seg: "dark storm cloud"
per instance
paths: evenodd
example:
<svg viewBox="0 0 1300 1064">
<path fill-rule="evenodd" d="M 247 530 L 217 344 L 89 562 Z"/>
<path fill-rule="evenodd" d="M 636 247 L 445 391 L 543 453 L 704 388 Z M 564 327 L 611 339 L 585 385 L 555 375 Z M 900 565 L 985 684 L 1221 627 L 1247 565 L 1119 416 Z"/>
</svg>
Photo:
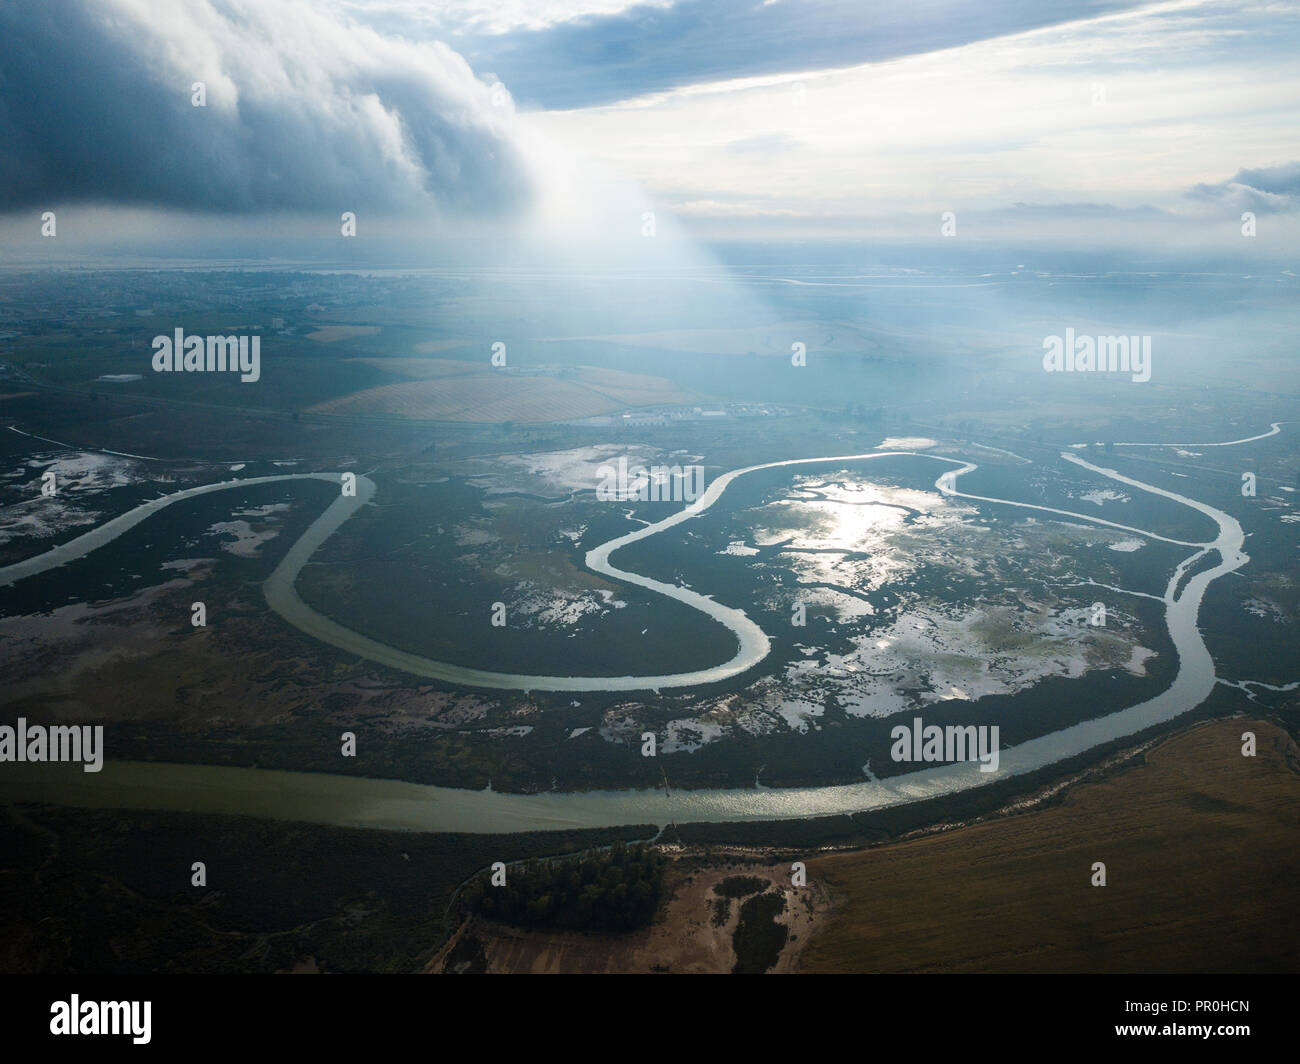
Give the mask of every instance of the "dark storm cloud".
<svg viewBox="0 0 1300 1064">
<path fill-rule="evenodd" d="M 0 210 L 78 202 L 232 211 L 319 209 L 369 211 L 439 208 L 457 212 L 495 213 L 517 206 L 529 194 L 524 165 L 511 140 L 512 103 L 503 92 L 477 80 L 462 57 L 439 43 L 415 44 L 346 23 L 295 0 L 47 0 L 35 3 L 0 2 Z M 191 106 L 191 84 L 206 82 L 207 107 Z"/>
</svg>

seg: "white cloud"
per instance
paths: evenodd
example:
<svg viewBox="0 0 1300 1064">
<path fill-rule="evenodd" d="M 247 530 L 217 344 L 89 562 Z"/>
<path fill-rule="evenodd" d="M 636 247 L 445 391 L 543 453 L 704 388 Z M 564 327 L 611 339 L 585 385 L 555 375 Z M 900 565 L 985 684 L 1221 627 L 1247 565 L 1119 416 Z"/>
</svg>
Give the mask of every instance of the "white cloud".
<svg viewBox="0 0 1300 1064">
<path fill-rule="evenodd" d="M 423 0 L 330 0 L 329 5 L 378 24 L 393 23 L 417 25 L 439 33 L 499 35 L 519 30 L 531 31 L 542 30 L 587 17 L 616 15 L 635 7 L 662 9 L 671 8 L 673 0 L 444 0 L 433 7 Z"/>
<path fill-rule="evenodd" d="M 1288 48 L 1240 47 L 1247 30 L 1268 21 L 1282 39 L 1300 29 L 1300 13 L 1247 4 L 1233 9 L 1208 0 L 1181 1 L 859 67 L 697 84 L 604 107 L 526 116 L 533 127 L 559 137 L 604 165 L 630 174 L 664 205 L 680 204 L 684 214 L 742 217 L 886 218 L 953 210 L 994 212 L 1015 203 L 1102 203 L 1125 209 L 1150 204 L 1175 211 L 1189 209 L 1185 190 L 1248 166 L 1282 162 L 1295 157 L 1294 116 L 1300 109 L 1300 73 Z M 771 151 L 736 151 L 735 144 L 774 145 Z"/>
</svg>

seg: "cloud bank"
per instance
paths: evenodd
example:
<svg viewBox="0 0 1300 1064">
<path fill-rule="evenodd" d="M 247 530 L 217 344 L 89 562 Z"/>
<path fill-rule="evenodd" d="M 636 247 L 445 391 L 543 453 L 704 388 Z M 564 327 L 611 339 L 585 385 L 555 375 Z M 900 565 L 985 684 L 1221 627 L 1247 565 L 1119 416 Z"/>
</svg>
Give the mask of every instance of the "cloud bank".
<svg viewBox="0 0 1300 1064">
<path fill-rule="evenodd" d="M 1233 209 L 1251 210 L 1261 213 L 1281 213 L 1300 209 L 1300 161 L 1278 166 L 1242 170 L 1226 181 L 1212 184 L 1198 184 L 1192 191 L 1193 196 L 1200 199 L 1230 204 Z"/>
<path fill-rule="evenodd" d="M 269 210 L 440 211 L 462 215 L 499 215 L 522 207 L 531 198 L 530 174 L 512 135 L 514 105 L 503 88 L 479 80 L 462 57 L 441 43 L 416 43 L 377 32 L 296 0 L 48 0 L 0 6 L 0 211 L 74 203 L 129 205 L 249 213 Z M 206 107 L 192 105 L 194 82 L 206 85 Z"/>
</svg>

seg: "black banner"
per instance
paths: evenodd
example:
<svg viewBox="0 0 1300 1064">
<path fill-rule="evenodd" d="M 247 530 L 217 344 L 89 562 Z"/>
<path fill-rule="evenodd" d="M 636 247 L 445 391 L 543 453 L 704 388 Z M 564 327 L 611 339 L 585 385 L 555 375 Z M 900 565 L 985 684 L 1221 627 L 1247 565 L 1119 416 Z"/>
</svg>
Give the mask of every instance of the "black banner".
<svg viewBox="0 0 1300 1064">
<path fill-rule="evenodd" d="M 1117 1047 L 1128 1042 L 1136 1052 L 1183 1051 L 1198 1044 L 1228 1054 L 1281 1046 L 1293 1026 L 1289 994 L 1280 978 L 1215 975 L 1155 977 L 1003 976 L 793 978 L 720 982 L 705 993 L 651 977 L 608 979 L 477 980 L 368 976 L 309 978 L 270 976 L 6 977 L 0 1005 L 7 1050 L 44 1052 L 67 1048 L 94 1054 L 114 1045 L 119 1052 L 162 1054 L 292 1048 L 331 1052 L 425 1047 L 433 1058 L 457 1049 L 471 1054 L 558 1046 L 561 1030 L 652 1038 L 681 1023 L 710 1030 L 709 1042 L 783 1044 L 786 1052 L 826 1052 L 828 1038 L 853 1034 L 867 1050 L 889 1044 L 904 1047 L 1046 1051 L 1055 1042 L 1062 1048 Z"/>
</svg>

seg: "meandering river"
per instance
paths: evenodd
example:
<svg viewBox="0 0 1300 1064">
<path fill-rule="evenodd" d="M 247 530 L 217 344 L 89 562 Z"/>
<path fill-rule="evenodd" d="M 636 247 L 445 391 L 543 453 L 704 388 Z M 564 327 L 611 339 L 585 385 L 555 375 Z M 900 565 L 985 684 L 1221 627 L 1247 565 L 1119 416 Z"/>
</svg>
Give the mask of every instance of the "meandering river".
<svg viewBox="0 0 1300 1064">
<path fill-rule="evenodd" d="M 372 480 L 358 475 L 356 496 L 339 496 L 299 538 L 264 585 L 269 605 L 306 634 L 366 658 L 419 675 L 467 685 L 530 690 L 635 690 L 703 684 L 734 676 L 761 662 L 771 650 L 767 636 L 746 614 L 701 594 L 618 569 L 609 562 L 615 551 L 705 513 L 737 478 L 757 470 L 911 455 L 959 466 L 940 475 L 935 487 L 944 494 L 995 504 L 1042 511 L 1197 549 L 1173 572 L 1163 596 L 1167 624 L 1180 666 L 1171 687 L 1147 701 L 1003 750 L 997 773 L 981 773 L 976 762 L 940 765 L 893 779 L 800 789 L 743 788 L 666 792 L 638 790 L 526 795 L 455 789 L 357 777 L 194 765 L 109 761 L 101 773 L 87 774 L 76 765 L 9 764 L 0 775 L 0 799 L 107 808 L 155 808 L 248 815 L 361 827 L 488 833 L 627 824 L 800 818 L 861 811 L 947 794 L 1043 767 L 1187 713 L 1208 697 L 1216 682 L 1213 662 L 1197 625 L 1200 603 L 1211 582 L 1247 563 L 1242 526 L 1224 511 L 1065 453 L 1063 459 L 1116 482 L 1179 502 L 1209 516 L 1219 527 L 1214 542 L 1195 544 L 1084 515 L 1026 503 L 968 495 L 956 490 L 957 478 L 978 468 L 972 463 L 919 452 L 879 451 L 865 454 L 773 462 L 732 471 L 717 478 L 699 500 L 667 518 L 607 542 L 586 555 L 591 570 L 672 597 L 713 617 L 736 633 L 739 649 L 730 661 L 710 669 L 654 676 L 598 677 L 527 676 L 471 669 L 398 651 L 338 624 L 305 604 L 294 589 L 297 575 L 318 548 L 376 492 Z M 309 479 L 340 483 L 339 474 L 315 473 L 262 477 L 191 488 L 151 501 L 51 551 L 0 570 L 0 587 L 84 556 L 170 504 L 202 494 L 263 483 Z M 1183 574 L 1211 550 L 1219 551 L 1219 564 L 1193 576 L 1177 595 Z"/>
</svg>

